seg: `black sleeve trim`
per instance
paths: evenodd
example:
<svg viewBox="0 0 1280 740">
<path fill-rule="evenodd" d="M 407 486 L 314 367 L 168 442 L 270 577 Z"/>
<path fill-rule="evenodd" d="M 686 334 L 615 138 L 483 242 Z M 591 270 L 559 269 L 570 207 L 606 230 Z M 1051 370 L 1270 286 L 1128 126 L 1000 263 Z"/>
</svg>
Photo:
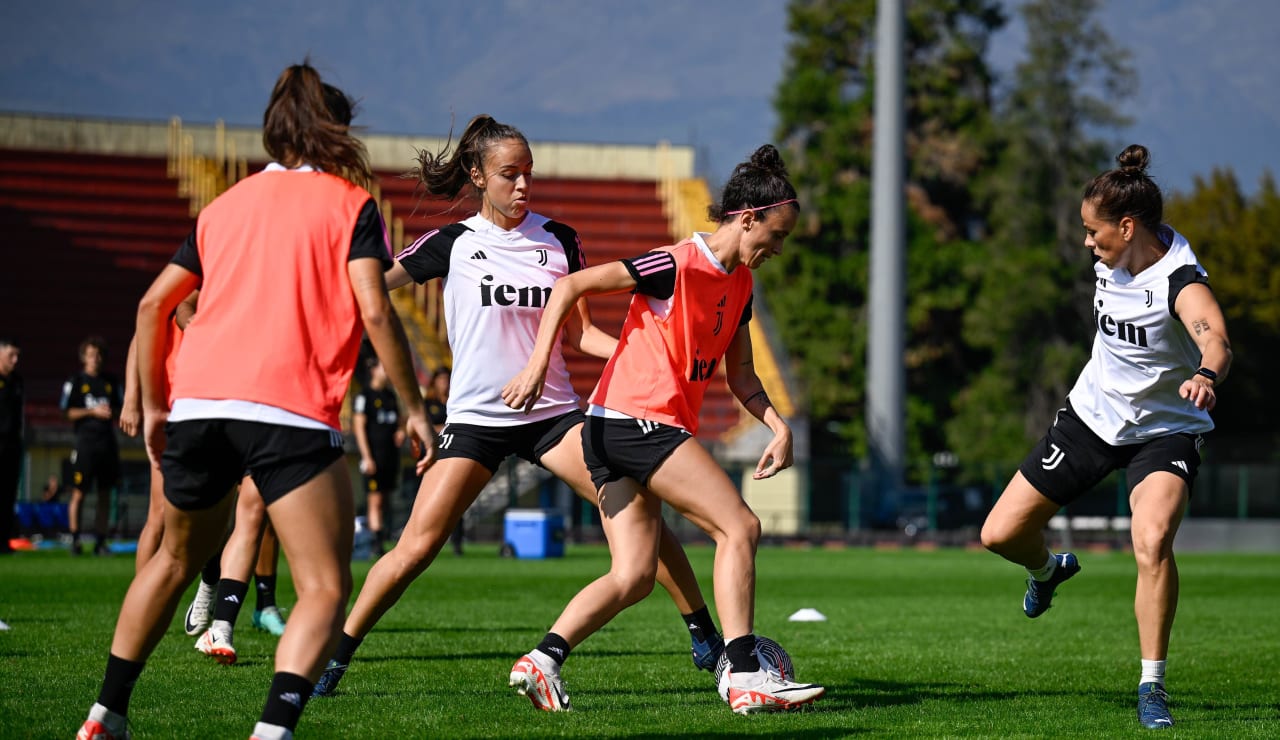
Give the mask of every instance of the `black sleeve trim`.
<svg viewBox="0 0 1280 740">
<path fill-rule="evenodd" d="M 559 241 L 567 258 L 569 274 L 586 268 L 585 252 L 582 248 L 580 236 L 571 226 L 555 221 L 549 221 L 544 225 L 544 229 Z"/>
<path fill-rule="evenodd" d="M 675 259 L 669 251 L 654 251 L 632 258 L 625 258 L 620 260 L 636 283 L 636 293 L 664 300 L 673 296 L 677 269 Z"/>
<path fill-rule="evenodd" d="M 753 314 L 753 307 L 754 295 L 750 295 L 745 305 L 740 319 L 737 326 L 740 327 L 749 324 Z"/>
<path fill-rule="evenodd" d="M 396 259 L 416 283 L 421 284 L 433 278 L 445 278 L 449 271 L 450 257 L 456 239 L 472 229 L 462 223 L 453 223 L 423 235 L 397 255 Z"/>
<path fill-rule="evenodd" d="M 1181 267 L 1176 270 L 1169 276 L 1168 307 L 1170 315 L 1177 318 L 1177 314 L 1175 308 L 1176 300 L 1182 289 L 1191 284 L 1199 283 L 1208 286 L 1208 280 L 1207 275 L 1200 271 L 1197 266 L 1188 264 Z"/>
<path fill-rule="evenodd" d="M 180 246 L 170 262 L 191 272 L 199 277 L 203 278 L 196 238 L 196 231 L 194 228 Z"/>
<path fill-rule="evenodd" d="M 378 259 L 384 271 L 392 266 L 389 241 L 381 213 L 373 199 L 369 198 L 361 209 L 354 228 L 348 257 L 348 261 L 365 258 Z"/>
</svg>

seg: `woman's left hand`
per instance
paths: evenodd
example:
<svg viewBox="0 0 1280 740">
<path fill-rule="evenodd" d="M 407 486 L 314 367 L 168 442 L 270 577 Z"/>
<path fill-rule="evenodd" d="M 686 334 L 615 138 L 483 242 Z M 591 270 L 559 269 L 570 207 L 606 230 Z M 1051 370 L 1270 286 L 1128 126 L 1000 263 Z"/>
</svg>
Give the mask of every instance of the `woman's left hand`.
<svg viewBox="0 0 1280 740">
<path fill-rule="evenodd" d="M 777 433 L 765 449 L 757 464 L 756 468 L 753 474 L 753 479 L 760 480 L 774 476 L 779 472 L 792 466 L 794 462 L 790 430 L 786 429 L 784 433 Z"/>
<path fill-rule="evenodd" d="M 1181 397 L 1192 402 L 1197 409 L 1212 411 L 1216 404 L 1216 392 L 1213 382 L 1197 374 L 1181 384 L 1179 391 Z"/>
</svg>

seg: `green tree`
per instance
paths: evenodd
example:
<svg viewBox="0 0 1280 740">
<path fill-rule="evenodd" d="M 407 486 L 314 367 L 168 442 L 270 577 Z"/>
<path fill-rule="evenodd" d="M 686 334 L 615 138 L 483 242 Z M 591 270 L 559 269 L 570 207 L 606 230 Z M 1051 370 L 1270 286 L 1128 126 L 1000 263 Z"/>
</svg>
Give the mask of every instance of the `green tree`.
<svg viewBox="0 0 1280 740">
<path fill-rule="evenodd" d="M 1187 238 L 1208 272 L 1212 289 L 1225 315 L 1234 355 L 1232 371 L 1220 390 L 1218 406 L 1214 412 L 1216 439 L 1231 438 L 1232 444 L 1212 444 L 1209 451 L 1219 458 L 1250 459 L 1277 459 L 1273 419 L 1280 415 L 1280 400 L 1270 387 L 1270 348 L 1280 344 L 1280 245 L 1280 194 L 1270 173 L 1264 176 L 1255 195 L 1246 198 L 1231 170 L 1214 170 L 1208 178 L 1196 177 L 1191 194 L 1169 196 L 1164 218 Z"/>
<path fill-rule="evenodd" d="M 802 221 L 783 255 L 759 275 L 783 337 L 806 388 L 814 430 L 815 452 L 865 455 L 864 403 L 873 98 L 874 0 L 792 0 L 788 12 L 791 40 L 787 65 L 774 100 L 779 114 L 778 140 L 782 142 L 803 207 Z M 981 273 L 973 268 L 976 245 L 965 240 L 972 224 L 980 219 L 971 184 L 989 167 L 993 127 L 990 119 L 991 75 L 984 58 L 990 36 L 1005 20 L 995 0 L 919 0 L 908 4 L 906 22 L 906 104 L 909 220 L 908 283 L 908 454 L 914 458 L 942 444 L 939 430 L 950 398 L 963 384 L 974 354 L 960 342 L 961 319 Z"/>
<path fill-rule="evenodd" d="M 964 316 L 963 337 L 968 346 L 986 351 L 990 359 L 955 400 L 953 417 L 946 422 L 946 437 L 962 464 L 969 462 L 1015 462 L 1025 454 L 1027 443 L 1042 434 L 1087 359 L 1093 330 L 1091 321 L 1092 261 L 1084 246 L 1079 213 L 1081 188 L 1098 172 L 1106 168 L 1113 145 L 1096 138 L 1095 132 L 1124 125 L 1116 103 L 1131 97 L 1135 80 L 1126 52 L 1115 45 L 1095 16 L 1097 0 L 1033 0 L 1020 7 L 1027 33 L 1026 59 L 1017 66 L 1010 92 L 997 108 L 1002 140 L 996 175 L 982 182 L 989 204 L 989 235 L 983 242 L 981 287 Z"/>
</svg>

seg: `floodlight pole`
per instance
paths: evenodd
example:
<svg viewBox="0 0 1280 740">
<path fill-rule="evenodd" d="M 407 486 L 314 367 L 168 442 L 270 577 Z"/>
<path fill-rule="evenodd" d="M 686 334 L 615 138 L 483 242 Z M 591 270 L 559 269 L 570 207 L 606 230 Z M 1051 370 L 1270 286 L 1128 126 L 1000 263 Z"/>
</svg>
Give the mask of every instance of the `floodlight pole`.
<svg viewBox="0 0 1280 740">
<path fill-rule="evenodd" d="M 870 261 L 867 421 L 874 490 L 878 497 L 902 487 L 905 456 L 905 371 L 903 363 L 905 326 L 905 266 L 906 262 L 904 172 L 904 12 L 902 0 L 880 0 L 877 5 L 872 215 L 872 239 Z"/>
</svg>

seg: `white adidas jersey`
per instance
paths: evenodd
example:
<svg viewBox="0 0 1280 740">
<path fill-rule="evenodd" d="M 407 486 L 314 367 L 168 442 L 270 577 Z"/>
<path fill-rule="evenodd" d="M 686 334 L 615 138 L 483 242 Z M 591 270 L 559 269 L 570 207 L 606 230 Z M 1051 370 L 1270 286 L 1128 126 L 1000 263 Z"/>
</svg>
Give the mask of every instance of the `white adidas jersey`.
<svg viewBox="0 0 1280 740">
<path fill-rule="evenodd" d="M 571 384 L 559 343 L 552 353 L 541 398 L 528 414 L 508 408 L 501 399 L 501 389 L 524 368 L 532 352 L 547 299 L 556 280 L 585 266 L 578 236 L 572 228 L 530 211 L 520 225 L 508 231 L 477 215 L 423 235 L 396 258 L 418 284 L 435 277 L 443 278 L 448 341 L 453 354 L 450 397 L 447 402 L 447 422 L 507 427 L 548 419 L 578 408 L 578 398 Z"/>
<path fill-rule="evenodd" d="M 1214 426 L 1209 414 L 1179 396 L 1179 387 L 1200 366 L 1201 352 L 1172 308 L 1180 289 L 1193 282 L 1207 283 L 1207 275 L 1184 237 L 1165 225 L 1159 236 L 1170 248 L 1160 260 L 1134 277 L 1125 269 L 1108 269 L 1100 262 L 1095 263 L 1096 283 L 1093 310 L 1096 333 L 1090 358 L 1068 397 L 1076 413 L 1099 437 L 1113 445 L 1129 444 L 1175 433 L 1204 433 Z"/>
</svg>

